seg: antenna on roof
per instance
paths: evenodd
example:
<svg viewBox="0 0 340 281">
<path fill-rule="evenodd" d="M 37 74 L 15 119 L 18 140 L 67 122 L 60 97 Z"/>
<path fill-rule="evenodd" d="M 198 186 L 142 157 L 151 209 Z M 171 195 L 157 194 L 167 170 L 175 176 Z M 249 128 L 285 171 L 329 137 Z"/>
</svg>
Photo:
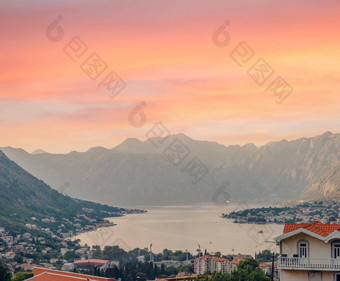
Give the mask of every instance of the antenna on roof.
<svg viewBox="0 0 340 281">
<path fill-rule="evenodd" d="M 152 249 L 152 244 L 150 244 L 150 262 L 153 262 L 153 258 Z"/>
<path fill-rule="evenodd" d="M 198 245 L 198 249 L 196 251 L 198 252 L 198 256 L 199 258 L 201 251 L 201 247 L 199 243 Z"/>
</svg>

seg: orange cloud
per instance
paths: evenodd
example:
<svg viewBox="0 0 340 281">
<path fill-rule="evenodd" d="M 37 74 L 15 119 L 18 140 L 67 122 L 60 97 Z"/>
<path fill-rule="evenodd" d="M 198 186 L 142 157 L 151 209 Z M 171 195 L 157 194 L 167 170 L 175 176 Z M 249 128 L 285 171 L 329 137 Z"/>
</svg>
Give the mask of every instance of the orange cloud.
<svg viewBox="0 0 340 281">
<path fill-rule="evenodd" d="M 320 133 L 327 130 L 339 131 L 339 70 L 340 6 L 337 0 L 315 1 L 293 1 L 275 2 L 267 0 L 234 2 L 224 1 L 157 1 L 87 1 L 77 2 L 32 0 L 15 5 L 8 1 L 3 1 L 0 8 L 1 63 L 0 90 L 0 124 L 6 134 L 3 138 L 3 145 L 19 146 L 29 149 L 41 148 L 52 151 L 84 150 L 89 147 L 99 145 L 111 147 L 127 137 L 145 137 L 145 132 L 154 122 L 161 121 L 173 131 L 187 133 L 193 137 L 219 141 L 225 144 L 255 142 L 260 144 L 273 139 L 295 137 Z M 264 90 L 269 85 L 259 86 L 247 75 L 247 69 L 259 58 L 264 58 L 275 71 L 274 78 L 280 75 L 292 85 L 294 91 L 283 104 L 277 106 L 273 94 Z M 80 69 L 81 64 L 92 52 L 96 52 L 108 65 L 106 72 L 94 82 Z M 128 85 L 115 99 L 110 99 L 107 91 L 97 85 L 108 71 L 116 71 Z M 75 63 L 63 52 L 63 48 L 74 36 L 78 36 L 88 45 L 88 51 Z M 242 67 L 238 66 L 228 55 L 243 40 L 254 50 L 254 58 Z M 147 104 L 143 108 L 148 120 L 144 128 L 137 129 L 130 126 L 127 120 L 132 109 L 143 100 Z M 64 31 L 64 38 L 59 42 L 49 42 L 45 36 L 46 27 L 60 15 L 64 16 L 60 23 Z M 231 21 L 226 30 L 230 35 L 230 44 L 224 48 L 216 47 L 212 41 L 212 33 L 227 20 Z"/>
</svg>

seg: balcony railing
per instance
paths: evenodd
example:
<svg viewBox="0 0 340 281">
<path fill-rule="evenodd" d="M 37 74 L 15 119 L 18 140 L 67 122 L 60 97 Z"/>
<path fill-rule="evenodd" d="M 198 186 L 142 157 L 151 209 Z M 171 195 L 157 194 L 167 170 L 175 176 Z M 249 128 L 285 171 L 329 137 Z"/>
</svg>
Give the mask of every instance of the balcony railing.
<svg viewBox="0 0 340 281">
<path fill-rule="evenodd" d="M 294 257 L 292 258 L 284 257 L 280 257 L 278 261 L 278 267 L 281 269 L 303 270 L 311 270 L 315 269 L 326 270 L 340 270 L 340 259 L 314 258 L 298 258 Z"/>
</svg>

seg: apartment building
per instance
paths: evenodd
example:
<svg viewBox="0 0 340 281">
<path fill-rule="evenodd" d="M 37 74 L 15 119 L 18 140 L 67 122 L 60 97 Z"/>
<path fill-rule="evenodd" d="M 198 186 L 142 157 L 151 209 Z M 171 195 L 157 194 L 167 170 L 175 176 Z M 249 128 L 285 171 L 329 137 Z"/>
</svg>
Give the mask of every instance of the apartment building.
<svg viewBox="0 0 340 281">
<path fill-rule="evenodd" d="M 233 263 L 231 263 L 228 259 L 215 257 L 213 256 L 212 256 L 207 255 L 196 258 L 194 262 L 194 267 L 195 273 L 199 275 L 208 272 L 219 272 L 223 273 L 228 272 L 230 273 L 233 269 L 234 268 Z"/>
</svg>

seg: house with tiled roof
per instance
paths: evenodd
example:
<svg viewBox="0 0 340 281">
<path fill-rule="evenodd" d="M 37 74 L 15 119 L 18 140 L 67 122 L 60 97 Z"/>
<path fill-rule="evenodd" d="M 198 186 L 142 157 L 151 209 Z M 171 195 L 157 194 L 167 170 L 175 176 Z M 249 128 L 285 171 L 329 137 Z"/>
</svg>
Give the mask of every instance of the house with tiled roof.
<svg viewBox="0 0 340 281">
<path fill-rule="evenodd" d="M 97 267 L 101 270 L 104 270 L 109 266 L 110 262 L 109 260 L 93 259 L 88 259 L 86 260 L 78 260 L 74 262 L 74 266 L 77 268 L 82 268 Z"/>
<path fill-rule="evenodd" d="M 309 224 L 286 224 L 283 231 L 283 234 L 275 238 L 276 242 L 280 247 L 280 256 L 278 262 L 278 267 L 280 271 L 281 281 L 340 281 L 340 224 L 324 224 L 317 221 Z"/>
<path fill-rule="evenodd" d="M 81 274 L 70 272 L 40 268 L 37 267 L 33 269 L 33 275 L 35 275 L 31 278 L 26 280 L 26 281 L 30 280 L 31 281 L 85 281 L 117 281 L 113 279 L 89 275 Z"/>
</svg>

